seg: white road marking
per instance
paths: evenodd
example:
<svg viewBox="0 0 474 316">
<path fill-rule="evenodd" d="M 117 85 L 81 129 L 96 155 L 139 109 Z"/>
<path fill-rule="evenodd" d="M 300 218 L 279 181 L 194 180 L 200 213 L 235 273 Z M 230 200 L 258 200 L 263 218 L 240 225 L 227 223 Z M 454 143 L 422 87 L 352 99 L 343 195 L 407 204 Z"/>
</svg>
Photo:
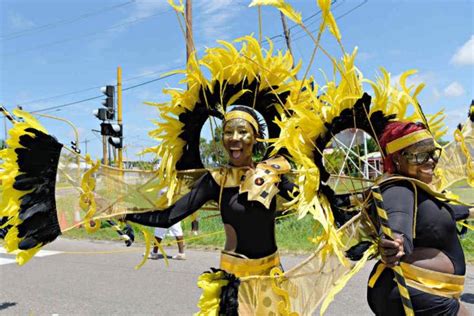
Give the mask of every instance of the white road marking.
<svg viewBox="0 0 474 316">
<path fill-rule="evenodd" d="M 55 251 L 45 250 L 41 250 L 33 257 L 42 257 L 58 254 L 63 253 L 60 251 Z"/>
<path fill-rule="evenodd" d="M 4 265 L 14 263 L 16 262 L 15 257 L 18 252 L 19 251 L 15 251 L 11 253 L 7 253 L 6 250 L 2 247 L 0 247 L 0 265 Z M 45 250 L 41 250 L 32 258 L 39 257 L 44 257 L 52 255 L 63 253 L 60 251 Z"/>
<path fill-rule="evenodd" d="M 15 259 L 4 258 L 0 258 L 0 265 L 4 265 L 8 264 L 15 263 Z"/>
</svg>

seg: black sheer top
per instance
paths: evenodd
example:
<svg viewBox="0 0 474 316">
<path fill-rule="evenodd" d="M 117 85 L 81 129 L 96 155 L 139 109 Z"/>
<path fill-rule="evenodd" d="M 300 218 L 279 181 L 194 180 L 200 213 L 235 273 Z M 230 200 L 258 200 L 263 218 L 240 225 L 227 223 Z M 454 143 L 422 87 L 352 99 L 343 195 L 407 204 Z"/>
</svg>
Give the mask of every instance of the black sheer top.
<svg viewBox="0 0 474 316">
<path fill-rule="evenodd" d="M 382 193 L 384 201 L 384 206 L 387 212 L 389 219 L 389 224 L 393 231 L 403 235 L 404 239 L 404 250 L 406 254 L 410 254 L 414 248 L 421 247 L 435 248 L 443 252 L 449 257 L 453 264 L 456 275 L 464 275 L 466 270 L 464 254 L 457 234 L 456 225 L 456 221 L 464 219 L 469 216 L 469 209 L 467 206 L 455 205 L 440 201 L 420 188 L 416 187 L 416 202 L 417 206 L 416 217 L 414 216 L 415 194 L 414 185 L 407 181 L 401 181 L 382 186 Z M 413 226 L 416 226 L 414 236 Z"/>
<path fill-rule="evenodd" d="M 239 187 L 222 188 L 220 211 L 223 223 L 231 225 L 235 229 L 237 237 L 237 249 L 234 251 L 250 258 L 261 258 L 274 253 L 277 249 L 275 238 L 275 220 L 276 198 L 273 199 L 268 210 L 261 202 L 247 200 L 247 193 L 239 194 Z M 196 182 L 190 192 L 185 195 L 173 205 L 164 210 L 127 215 L 125 219 L 143 225 L 157 227 L 169 227 L 195 212 L 207 202 L 212 200 L 218 202 L 221 189 L 209 172 Z M 279 195 L 288 200 L 290 199 L 289 192 L 293 190 L 294 184 L 289 181 L 283 174 L 278 185 Z"/>
</svg>

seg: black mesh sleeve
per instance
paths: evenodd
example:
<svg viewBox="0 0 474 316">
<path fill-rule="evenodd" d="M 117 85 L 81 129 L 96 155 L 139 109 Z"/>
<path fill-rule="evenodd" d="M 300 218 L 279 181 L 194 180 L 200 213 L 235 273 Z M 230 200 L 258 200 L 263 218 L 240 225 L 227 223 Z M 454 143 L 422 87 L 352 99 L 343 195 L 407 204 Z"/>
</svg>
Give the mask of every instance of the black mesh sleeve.
<svg viewBox="0 0 474 316">
<path fill-rule="evenodd" d="M 412 185 L 409 183 L 401 182 L 382 188 L 382 193 L 385 209 L 388 215 L 388 220 L 390 227 L 395 233 L 402 234 L 404 238 L 404 250 L 406 254 L 410 254 L 413 250 L 413 233 L 414 211 L 414 193 Z"/>
<path fill-rule="evenodd" d="M 155 210 L 143 213 L 128 214 L 125 219 L 142 225 L 167 228 L 187 217 L 196 211 L 208 201 L 215 200 L 219 193 L 219 188 L 209 173 L 205 173 L 193 186 L 193 188 L 173 205 L 164 210 Z"/>
<path fill-rule="evenodd" d="M 287 200 L 291 200 L 293 198 L 291 198 L 289 193 L 293 191 L 293 189 L 296 185 L 289 180 L 284 174 L 283 176 L 282 174 L 280 183 L 278 184 L 279 192 L 278 194 L 282 197 Z"/>
</svg>

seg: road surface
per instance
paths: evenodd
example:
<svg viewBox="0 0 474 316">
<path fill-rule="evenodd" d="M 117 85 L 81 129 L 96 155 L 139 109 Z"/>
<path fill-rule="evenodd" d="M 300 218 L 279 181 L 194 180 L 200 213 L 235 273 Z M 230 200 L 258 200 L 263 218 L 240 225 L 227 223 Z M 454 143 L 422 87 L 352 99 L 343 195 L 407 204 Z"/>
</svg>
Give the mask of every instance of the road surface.
<svg viewBox="0 0 474 316">
<path fill-rule="evenodd" d="M 196 305 L 201 292 L 196 283 L 197 277 L 210 267 L 217 267 L 219 255 L 218 250 L 187 250 L 187 261 L 170 261 L 170 266 L 166 267 L 163 260 L 150 260 L 138 271 L 133 267 L 140 262 L 144 247 L 139 245 L 127 248 L 120 242 L 75 241 L 61 238 L 48 246 L 23 267 L 16 266 L 12 255 L 0 253 L 0 315 L 191 315 L 197 311 Z M 372 315 L 366 303 L 366 282 L 373 263 L 368 263 L 364 270 L 354 277 L 331 305 L 326 315 Z M 468 267 L 464 300 L 471 302 L 467 306 L 474 315 L 474 265 Z M 284 268 L 288 269 L 302 260 L 304 256 L 283 255 L 282 260 Z M 174 255 L 178 251 L 174 248 L 167 248 L 168 255 Z"/>
</svg>

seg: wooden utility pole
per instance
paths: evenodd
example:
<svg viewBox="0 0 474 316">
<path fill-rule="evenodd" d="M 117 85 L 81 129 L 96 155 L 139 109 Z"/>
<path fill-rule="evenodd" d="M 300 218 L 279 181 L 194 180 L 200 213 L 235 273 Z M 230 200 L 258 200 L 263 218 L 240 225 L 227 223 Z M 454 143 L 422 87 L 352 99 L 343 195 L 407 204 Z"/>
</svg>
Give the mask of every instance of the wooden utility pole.
<svg viewBox="0 0 474 316">
<path fill-rule="evenodd" d="M 122 134 L 121 138 L 122 136 L 121 142 L 123 148 L 123 135 L 122 114 L 122 71 L 120 65 L 117 69 L 117 121 L 120 126 L 121 126 Z M 118 148 L 118 156 L 117 169 L 118 167 L 121 171 L 122 170 L 123 158 L 123 153 L 122 148 Z"/>
<path fill-rule="evenodd" d="M 103 163 L 104 165 L 108 165 L 108 154 L 107 141 L 107 137 L 109 136 L 103 135 L 102 136 L 103 154 Z"/>
<path fill-rule="evenodd" d="M 88 150 L 88 144 L 90 141 L 89 139 L 86 139 L 80 143 L 84 143 L 85 145 L 85 153 L 87 156 Z"/>
<path fill-rule="evenodd" d="M 284 32 L 285 39 L 286 41 L 287 47 L 292 57 L 294 56 L 292 52 L 290 36 L 290 33 L 287 27 L 286 20 L 286 19 L 283 13 L 281 12 L 280 12 L 282 24 Z M 294 66 L 294 58 L 293 60 L 292 69 Z"/>
<path fill-rule="evenodd" d="M 193 42 L 192 25 L 192 0 L 186 0 L 185 16 L 186 26 L 186 62 L 188 62 L 190 57 L 192 54 L 194 50 Z"/>
</svg>

